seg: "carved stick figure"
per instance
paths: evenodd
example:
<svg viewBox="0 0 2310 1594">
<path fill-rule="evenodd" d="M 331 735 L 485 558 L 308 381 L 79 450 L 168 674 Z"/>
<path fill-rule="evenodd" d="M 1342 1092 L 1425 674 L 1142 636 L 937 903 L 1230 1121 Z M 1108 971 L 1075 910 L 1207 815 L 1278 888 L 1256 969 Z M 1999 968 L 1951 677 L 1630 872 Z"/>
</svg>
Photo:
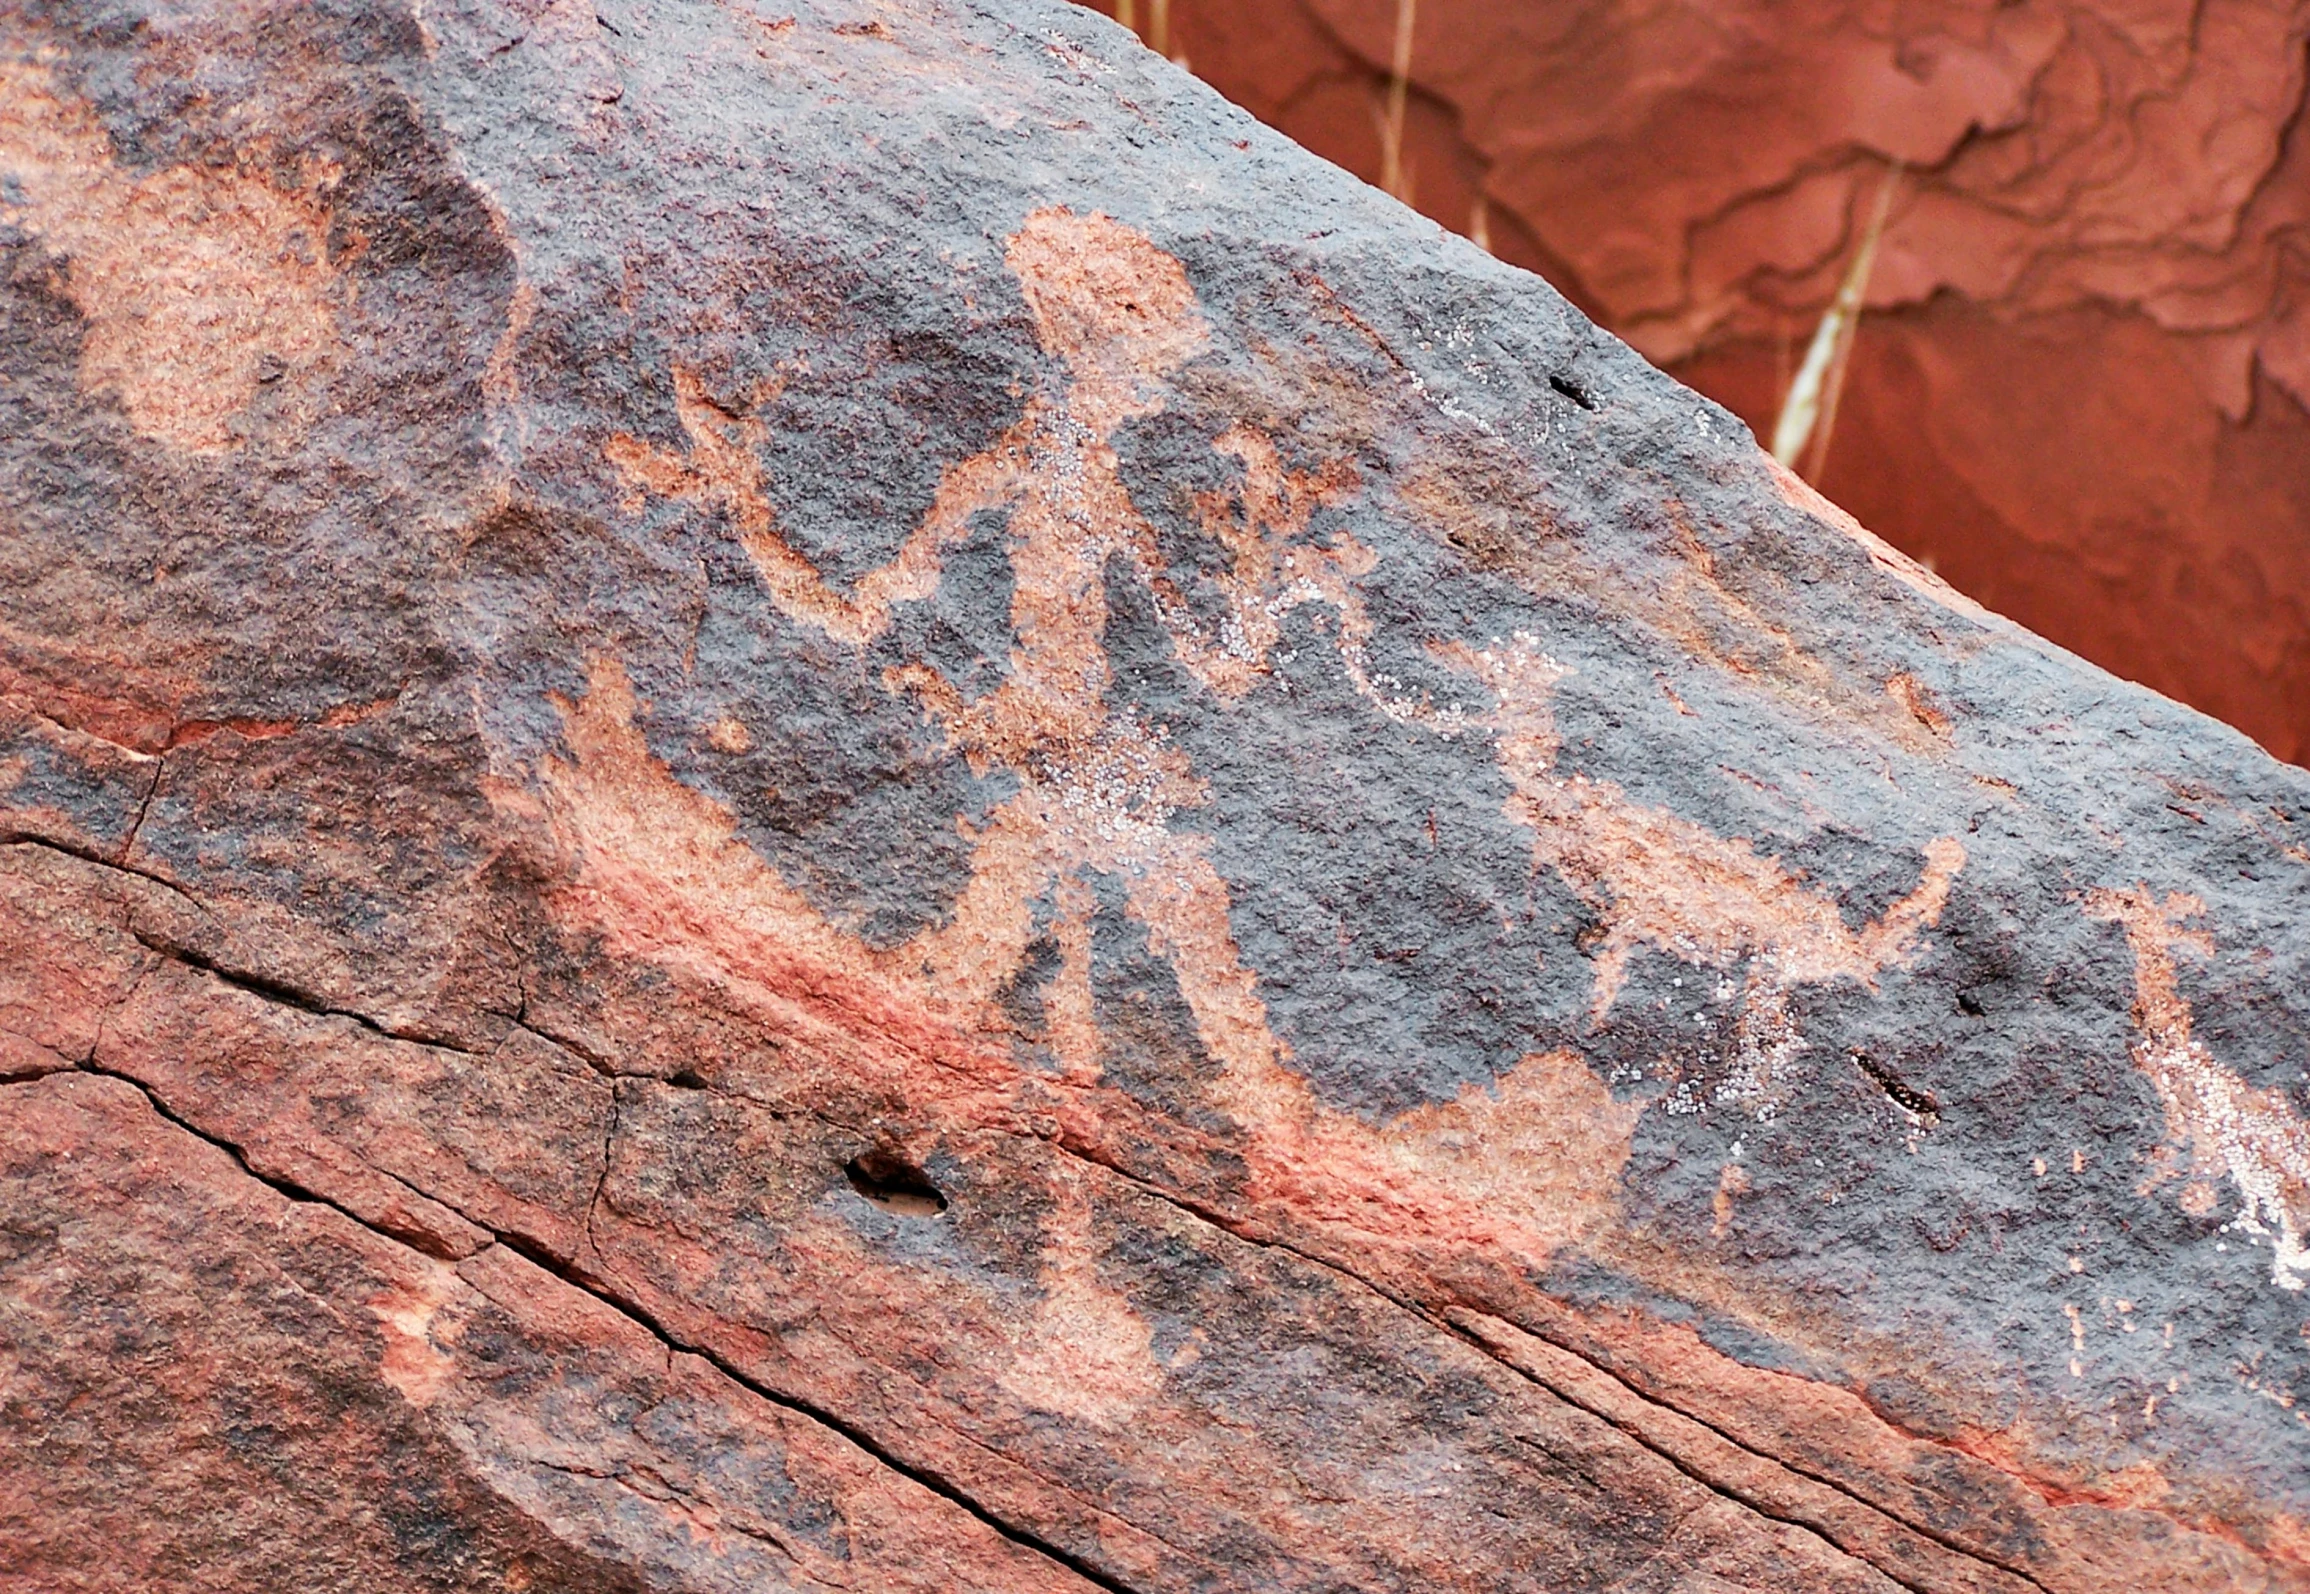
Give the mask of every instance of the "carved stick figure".
<svg viewBox="0 0 2310 1594">
<path fill-rule="evenodd" d="M 911 1005 L 928 1001 L 981 1027 L 1004 1028 L 995 998 L 1024 965 L 1044 901 L 1061 966 L 1042 994 L 1048 1038 L 1071 1082 L 1089 1084 L 1100 1070 L 1090 966 L 1095 874 L 1118 881 L 1155 954 L 1167 960 L 1218 1074 L 1208 1098 L 1245 1128 L 1250 1187 L 1366 1238 L 1439 1233 L 1538 1260 L 1607 1212 L 1641 1102 L 1616 1102 L 1575 1053 L 1529 1054 L 1488 1085 L 1381 1126 L 1325 1108 L 1288 1060 L 1232 933 L 1229 895 L 1201 836 L 1172 830 L 1172 815 L 1206 800 L 1205 787 L 1160 731 L 1110 699 L 1108 570 L 1119 560 L 1146 589 L 1181 666 L 1219 699 L 1242 697 L 1266 672 L 1286 612 L 1311 603 L 1335 610 L 1342 673 L 1376 710 L 1439 735 L 1486 734 L 1512 786 L 1507 812 L 1533 834 L 1533 867 L 1553 867 L 1609 924 L 1593 1013 L 1609 1008 L 1626 958 L 1642 942 L 1704 965 L 1758 958 L 1750 1009 L 1771 1019 L 1783 986 L 1845 975 L 1871 983 L 1936 917 L 1963 852 L 1952 839 L 1934 842 L 1917 889 L 1874 924 L 1853 931 L 1830 901 L 1754 850 L 1581 776 L 1560 774 L 1549 697 L 1562 671 L 1525 638 L 1479 650 L 1447 643 L 1437 655 L 1490 688 L 1498 707 L 1475 714 L 1405 697 L 1367 665 L 1371 625 L 1354 584 L 1375 559 L 1342 529 L 1311 537 L 1313 512 L 1352 489 L 1347 468 L 1293 472 L 1264 432 L 1238 423 L 1212 440 L 1243 469 L 1240 489 L 1198 498 L 1202 528 L 1225 550 L 1225 568 L 1198 576 L 1196 604 L 1217 604 L 1217 624 L 1201 623 L 1121 479 L 1114 440 L 1121 427 L 1164 407 L 1169 379 L 1208 337 L 1180 263 L 1119 222 L 1050 208 L 1029 216 L 1006 250 L 1044 350 L 1062 370 L 993 445 L 944 471 L 929 510 L 890 560 L 840 593 L 785 538 L 762 479 L 763 422 L 718 404 L 696 372 L 676 366 L 674 396 L 690 447 L 679 455 L 621 434 L 605 450 L 630 487 L 718 509 L 736 530 L 780 613 L 855 648 L 886 635 L 896 606 L 935 594 L 944 557 L 979 511 L 1008 512 L 1012 641 L 1004 683 L 974 699 L 921 659 L 890 668 L 885 683 L 913 694 L 976 770 L 1004 769 L 1019 786 L 972 835 L 972 869 L 949 918 L 890 951 L 869 950 L 784 889 L 731 886 L 737 900 L 785 921 L 778 932 L 833 968 L 872 970 Z M 610 753 L 632 705 L 619 677 L 591 728 L 597 753 Z M 647 758 L 637 739 L 602 766 L 611 805 Z M 677 866 L 701 923 L 734 910 Z"/>
<path fill-rule="evenodd" d="M 1172 967 L 1206 1046 L 1237 1086 L 1276 1085 L 1278 1046 L 1228 925 L 1228 894 L 1198 837 L 1173 833 L 1169 816 L 1206 800 L 1205 788 L 1161 733 L 1109 701 L 1107 563 L 1120 554 L 1146 586 L 1183 666 L 1218 695 L 1241 696 L 1265 670 L 1283 612 L 1307 601 L 1333 605 L 1360 682 L 1360 641 L 1369 628 L 1347 578 L 1371 568 L 1371 555 L 1342 534 L 1330 549 L 1302 542 L 1313 509 L 1347 490 L 1348 472 L 1291 473 L 1264 434 L 1238 425 L 1214 441 L 1245 467 L 1240 519 L 1206 494 L 1203 523 L 1227 547 L 1231 566 L 1211 583 L 1225 612 L 1215 636 L 1195 621 L 1120 477 L 1112 437 L 1123 424 L 1162 409 L 1166 380 L 1208 337 L 1180 262 L 1110 218 L 1047 208 L 1030 216 L 1006 249 L 1044 349 L 1065 365 L 1060 389 L 1035 396 L 1000 440 L 944 472 L 930 510 L 893 558 L 841 595 L 783 538 L 760 476 L 761 421 L 720 408 L 693 371 L 675 369 L 677 411 L 692 446 L 684 458 L 621 434 L 606 452 L 631 485 L 719 508 L 731 519 L 781 613 L 858 647 L 886 632 L 895 606 L 936 592 L 943 556 L 982 509 L 1009 511 L 1013 644 L 1003 685 L 969 701 L 932 665 L 914 661 L 886 672 L 886 683 L 913 692 L 977 771 L 1000 766 L 1020 784 L 976 834 L 972 874 L 948 923 L 917 935 L 899 957 L 952 996 L 982 1010 L 1025 960 L 1037 899 L 1049 891 L 1062 967 L 1043 997 L 1050 1041 L 1070 1075 L 1088 1078 L 1098 1070 L 1090 964 L 1093 871 L 1122 880 L 1131 912 Z"/>
</svg>

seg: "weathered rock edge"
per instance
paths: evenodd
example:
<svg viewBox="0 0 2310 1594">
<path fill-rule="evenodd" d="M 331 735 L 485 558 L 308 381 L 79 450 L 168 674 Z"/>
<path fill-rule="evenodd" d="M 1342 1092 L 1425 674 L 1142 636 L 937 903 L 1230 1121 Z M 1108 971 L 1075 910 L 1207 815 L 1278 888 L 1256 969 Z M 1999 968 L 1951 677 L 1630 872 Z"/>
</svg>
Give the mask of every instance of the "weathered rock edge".
<svg viewBox="0 0 2310 1594">
<path fill-rule="evenodd" d="M 8 303 L 0 500 L 0 1073 L 6 1579 L 21 1586 L 736 1587 L 2203 1589 L 2308 1585 L 2295 1393 L 2305 1363 L 2301 772 L 1970 607 L 1761 459 L 1731 417 L 1657 375 L 1548 292 L 1313 161 L 1072 9 L 639 7 L 23 9 L 1 21 L 0 208 Z"/>
<path fill-rule="evenodd" d="M 1978 599 L 2105 666 L 2227 720 L 2285 759 L 2310 763 L 2310 633 L 2299 597 L 2310 585 L 2295 527 L 2310 514 L 2310 8 L 2300 0 L 2166 1 L 2117 14 L 2091 0 L 1933 0 L 1881 16 L 1767 0 L 1724 0 L 1704 7 L 1426 0 L 1417 6 L 1400 164 L 1422 211 L 1534 269 L 1653 360 L 1770 435 L 1801 350 L 1849 265 L 1893 165 L 1900 173 L 1833 427 L 1819 428 L 1802 472 L 1865 523 Z M 1204 79 L 1281 131 L 1370 179 L 1385 173 L 1376 100 L 1388 92 L 1396 7 L 1363 0 L 1263 0 L 1178 8 L 1168 38 Z"/>
</svg>

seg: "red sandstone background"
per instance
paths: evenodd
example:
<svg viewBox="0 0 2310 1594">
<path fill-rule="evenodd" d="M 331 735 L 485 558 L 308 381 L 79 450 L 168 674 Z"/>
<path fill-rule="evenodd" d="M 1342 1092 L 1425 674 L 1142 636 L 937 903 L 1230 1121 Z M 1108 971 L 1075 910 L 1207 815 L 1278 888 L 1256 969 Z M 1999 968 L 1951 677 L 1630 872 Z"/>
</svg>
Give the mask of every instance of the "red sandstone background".
<svg viewBox="0 0 2310 1594">
<path fill-rule="evenodd" d="M 2284 759 L 2310 760 L 2310 133 L 2303 114 L 2310 0 L 1875 0 L 1417 0 L 1403 124 L 1401 198 L 1550 280 L 1595 318 L 1765 435 L 1892 164 L 1902 169 L 1819 485 L 1868 524 L 1976 597 L 2093 660 L 2234 723 Z M 1398 0 L 1137 0 L 1122 7 L 1139 30 L 1235 101 L 1320 154 L 1379 182 Z"/>
</svg>

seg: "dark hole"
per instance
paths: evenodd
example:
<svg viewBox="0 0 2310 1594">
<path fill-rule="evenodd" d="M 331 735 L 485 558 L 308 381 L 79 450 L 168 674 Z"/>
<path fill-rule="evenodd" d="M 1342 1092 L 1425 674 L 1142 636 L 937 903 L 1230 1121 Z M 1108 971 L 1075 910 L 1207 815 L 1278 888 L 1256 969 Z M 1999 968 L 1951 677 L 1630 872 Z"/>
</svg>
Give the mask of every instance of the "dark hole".
<svg viewBox="0 0 2310 1594">
<path fill-rule="evenodd" d="M 854 1190 L 866 1199 L 891 1212 L 906 1217 L 931 1218 L 945 1211 L 949 1202 L 922 1172 L 892 1153 L 877 1150 L 862 1155 L 847 1164 L 844 1171 Z"/>
<path fill-rule="evenodd" d="M 707 1080 L 695 1069 L 684 1069 L 670 1076 L 667 1083 L 674 1087 L 689 1090 L 703 1090 L 709 1088 Z"/>
<path fill-rule="evenodd" d="M 1979 997 L 1969 990 L 1963 990 L 1958 993 L 1957 999 L 1960 1009 L 1968 1015 L 1975 1017 L 1983 1016 L 1985 1011 L 1984 1006 Z"/>
<path fill-rule="evenodd" d="M 1579 385 L 1563 375 L 1550 375 L 1549 382 L 1551 388 L 1560 395 L 1570 400 L 1584 410 L 1593 411 L 1596 407 L 1593 398 Z"/>
<path fill-rule="evenodd" d="M 1939 1119 L 1939 1103 L 1929 1092 L 1921 1091 L 1905 1083 L 1889 1068 L 1864 1054 L 1856 1053 L 1853 1060 L 1887 1098 L 1921 1118 Z"/>
</svg>

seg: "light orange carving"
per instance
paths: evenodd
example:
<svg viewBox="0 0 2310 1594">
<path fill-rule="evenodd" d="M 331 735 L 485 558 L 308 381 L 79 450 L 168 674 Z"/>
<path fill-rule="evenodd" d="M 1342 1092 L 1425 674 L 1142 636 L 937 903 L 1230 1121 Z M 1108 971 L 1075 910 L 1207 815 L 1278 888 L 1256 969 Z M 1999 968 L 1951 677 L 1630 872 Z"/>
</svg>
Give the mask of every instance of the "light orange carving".
<svg viewBox="0 0 2310 1594">
<path fill-rule="evenodd" d="M 2177 986 L 2175 951 L 2210 957 L 2214 947 L 2212 935 L 2183 928 L 2184 922 L 2205 912 L 2201 899 L 2177 892 L 2159 899 L 2143 884 L 2129 889 L 2096 889 L 2083 899 L 2087 916 L 2122 926 L 2135 959 L 2136 997 L 2131 1014 L 2139 1035 L 2132 1056 L 2157 1090 L 2172 1139 L 2191 1148 L 2199 1162 L 2227 1173 L 2243 1198 L 2236 1225 L 2272 1241 L 2274 1283 L 2295 1291 L 2310 1281 L 2310 1248 L 2304 1241 L 2310 1223 L 2310 1131 L 2282 1090 L 2253 1087 L 2220 1063 L 2192 1032 L 2194 1013 Z"/>
<path fill-rule="evenodd" d="M 546 816 L 580 864 L 580 879 L 561 896 L 561 908 L 605 936 L 618 955 L 651 961 L 736 994 L 777 1026 L 837 1047 L 864 1045 L 858 1065 L 875 1067 L 951 1129 L 1021 1122 L 1041 1083 L 1057 1084 L 1085 1139 L 1096 1142 L 1119 1102 L 1084 1071 L 1049 1082 L 1024 1071 L 995 1040 L 1002 1021 L 988 1001 L 944 977 L 928 957 L 942 931 L 881 951 L 832 925 L 736 834 L 730 815 L 651 756 L 632 718 L 638 706 L 622 668 L 597 661 L 586 698 L 562 707 L 573 763 L 546 762 Z M 1379 1124 L 1325 1108 L 1287 1062 L 1226 922 L 1227 896 L 1215 876 L 1143 876 L 1151 941 L 1196 992 L 1199 1038 L 1224 1071 L 1211 1093 L 1241 1129 L 1246 1199 L 1257 1208 L 1270 1204 L 1354 1242 L 1397 1247 L 1435 1242 L 1538 1263 L 1609 1212 L 1643 1102 L 1618 1102 L 1578 1055 L 1564 1050 L 1526 1056 L 1490 1085 Z"/>
<path fill-rule="evenodd" d="M 379 1325 L 383 1345 L 378 1371 L 414 1407 L 431 1405 L 457 1368 L 454 1359 L 436 1343 L 434 1324 L 440 1309 L 447 1300 L 456 1275 L 447 1267 L 424 1258 L 411 1264 L 410 1275 L 393 1283 L 366 1303 Z"/>
<path fill-rule="evenodd" d="M 1233 561 L 1214 587 L 1226 613 L 1215 635 L 1203 632 L 1158 555 L 1155 535 L 1124 489 L 1111 437 L 1119 426 L 1163 407 L 1166 379 L 1208 335 L 1179 262 L 1110 218 L 1051 209 L 1032 214 L 1007 248 L 1044 350 L 1063 363 L 1065 382 L 1038 396 L 996 444 L 945 472 L 930 511 L 892 559 L 842 595 L 782 537 L 758 464 L 762 423 L 717 407 L 697 373 L 676 367 L 677 412 L 691 445 L 682 457 L 621 434 L 607 452 L 631 486 L 720 508 L 730 518 L 781 614 L 855 645 L 886 631 L 894 605 L 935 593 L 943 555 L 980 510 L 1009 511 L 1015 640 L 1003 685 L 970 701 L 928 664 L 891 670 L 888 684 L 913 693 L 976 769 L 1004 768 L 1020 786 L 976 835 L 971 879 L 947 924 L 918 938 L 899 959 L 929 974 L 950 1002 L 981 1010 L 1020 965 L 1034 933 L 1033 904 L 1047 889 L 1056 897 L 1061 969 L 1044 996 L 1048 1035 L 1070 1074 L 1095 1075 L 1098 1039 L 1090 1018 L 1088 872 L 1118 877 L 1159 954 L 1170 958 L 1205 1045 L 1233 1076 L 1258 1079 L 1275 1066 L 1276 1044 L 1226 922 L 1227 894 L 1198 838 L 1173 831 L 1170 815 L 1205 800 L 1204 789 L 1160 730 L 1108 702 L 1106 564 L 1120 554 L 1146 584 L 1185 667 L 1222 696 L 1240 696 L 1266 668 L 1281 613 L 1302 602 L 1327 601 L 1362 620 L 1346 578 L 1370 567 L 1370 555 L 1344 536 L 1333 549 L 1304 541 L 1313 509 L 1350 489 L 1344 469 L 1313 475 L 1285 470 L 1271 441 L 1240 426 L 1217 442 L 1245 466 L 1240 517 L 1209 495 L 1198 507 Z"/>
<path fill-rule="evenodd" d="M 1918 884 L 1876 922 L 1855 930 L 1846 923 L 1835 900 L 1808 887 L 1800 876 L 1740 838 L 1726 838 L 1666 810 L 1635 803 L 1614 783 L 1555 769 L 1561 745 L 1552 710 L 1553 691 L 1570 671 L 1544 654 L 1532 638 L 1521 636 L 1479 650 L 1455 643 L 1440 651 L 1491 687 L 1500 705 L 1481 723 L 1495 736 L 1500 764 L 1512 784 L 1507 812 L 1532 832 L 1534 865 L 1552 869 L 1604 918 L 1590 1011 L 1600 1020 L 1618 994 L 1632 951 L 1646 943 L 1685 962 L 1720 967 L 1753 956 L 1751 1009 L 1771 1012 L 1789 987 L 1844 977 L 1874 987 L 1878 974 L 1910 956 L 1918 931 L 1936 924 L 1966 851 L 1954 836 L 1929 840 Z"/>
<path fill-rule="evenodd" d="M 1053 1168 L 1054 1206 L 1044 1225 L 1040 1283 L 1043 1293 L 1034 1310 L 1031 1335 L 1018 1345 L 999 1381 L 1006 1390 L 1028 1404 L 1102 1428 L 1127 1423 L 1160 1397 L 1163 1381 L 1150 1327 L 1121 1292 L 1102 1280 L 1085 1173 L 1060 1160 Z"/>
<path fill-rule="evenodd" d="M 1315 511 L 1355 490 L 1348 468 L 1291 469 L 1271 436 L 1238 423 L 1213 440 L 1243 471 L 1240 489 L 1197 499 L 1201 527 L 1226 553 L 1225 567 L 1185 592 L 1120 478 L 1113 433 L 1166 403 L 1168 378 L 1207 338 L 1182 267 L 1141 235 L 1107 218 L 1046 209 L 1029 217 L 1006 251 L 1046 353 L 1063 369 L 993 446 L 945 471 L 930 510 L 890 561 L 839 592 L 783 536 L 760 465 L 762 422 L 717 400 L 696 370 L 675 368 L 676 412 L 690 445 L 681 455 L 622 434 L 606 450 L 630 489 L 720 510 L 738 534 L 781 615 L 854 646 L 885 634 L 895 606 L 935 594 L 943 557 L 978 511 L 1008 512 L 1014 643 L 1002 685 L 974 699 L 920 660 L 890 669 L 885 684 L 913 695 L 975 769 L 1004 769 L 1019 787 L 974 833 L 970 875 L 946 921 L 882 951 L 831 924 L 737 838 L 729 817 L 651 758 L 632 724 L 632 690 L 614 663 L 598 662 L 587 700 L 567 707 L 574 766 L 548 765 L 559 822 L 585 858 L 598 922 L 729 979 L 832 1002 L 856 1018 L 919 1038 L 919 1054 L 970 1074 L 983 1111 L 1000 1113 L 1027 1075 L 967 1038 L 1005 1030 L 995 998 L 1024 962 L 1039 902 L 1050 901 L 1061 966 L 1042 999 L 1071 1112 L 1103 1110 L 1090 963 L 1093 876 L 1117 879 L 1154 952 L 1169 963 L 1216 1075 L 1209 1098 L 1241 1127 L 1246 1199 L 1389 1246 L 1419 1235 L 1538 1262 L 1609 1212 L 1642 1102 L 1618 1102 L 1577 1054 L 1528 1054 L 1491 1084 L 1380 1124 L 1325 1108 L 1293 1069 L 1231 930 L 1229 893 L 1199 836 L 1172 828 L 1174 813 L 1205 801 L 1203 784 L 1161 731 L 1109 699 L 1107 570 L 1119 560 L 1146 589 L 1183 668 L 1222 702 L 1242 697 L 1267 673 L 1289 610 L 1314 603 L 1334 611 L 1342 673 L 1375 711 L 1441 735 L 1490 734 L 1516 788 L 1509 811 L 1533 831 L 1535 866 L 1554 867 L 1609 918 L 1595 1010 L 1608 1008 L 1629 951 L 1645 942 L 1699 964 L 1757 955 L 1750 1028 L 1769 1039 L 1787 985 L 1848 975 L 1868 983 L 1934 921 L 1964 853 L 1953 839 L 1932 842 L 1918 889 L 1862 931 L 1776 861 L 1583 777 L 1559 777 L 1548 695 L 1561 671 L 1531 647 L 1445 650 L 1500 700 L 1487 716 L 1406 694 L 1368 664 L 1372 627 L 1355 584 L 1377 561 L 1343 530 L 1316 536 Z M 951 1080 L 929 1094 L 960 1108 Z"/>
<path fill-rule="evenodd" d="M 328 365 L 341 351 L 337 317 L 345 296 L 336 265 L 327 255 L 331 215 L 322 195 L 335 173 L 313 166 L 301 188 L 282 188 L 261 171 L 180 164 L 137 178 L 115 166 L 109 136 L 85 106 L 58 99 L 43 66 L 0 61 L 0 173 L 15 189 L 0 185 L 0 210 L 66 262 L 65 289 L 87 320 L 79 373 L 83 389 L 116 394 L 136 430 L 181 451 L 214 453 L 234 445 L 233 422 L 263 383 Z"/>
</svg>

